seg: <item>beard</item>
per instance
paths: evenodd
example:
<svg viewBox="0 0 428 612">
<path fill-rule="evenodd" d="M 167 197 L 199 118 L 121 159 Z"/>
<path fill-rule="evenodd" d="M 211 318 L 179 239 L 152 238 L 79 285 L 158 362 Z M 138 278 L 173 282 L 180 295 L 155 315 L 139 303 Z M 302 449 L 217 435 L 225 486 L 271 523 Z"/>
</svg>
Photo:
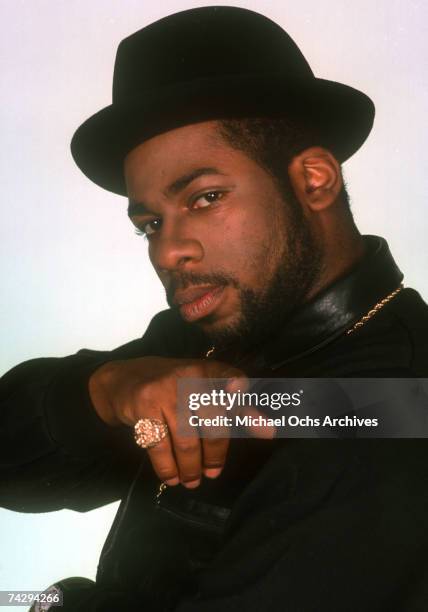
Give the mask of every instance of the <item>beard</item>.
<svg viewBox="0 0 428 612">
<path fill-rule="evenodd" d="M 308 292 L 318 277 L 322 267 L 322 248 L 314 236 L 299 203 L 290 189 L 284 198 L 284 213 L 285 219 L 282 242 L 274 256 L 277 262 L 273 272 L 267 280 L 263 288 L 258 290 L 243 286 L 234 276 L 222 271 L 209 274 L 198 274 L 183 272 L 173 279 L 167 293 L 167 300 L 171 308 L 176 308 L 171 301 L 176 289 L 199 285 L 232 286 L 238 291 L 240 304 L 239 314 L 234 322 L 222 327 L 215 327 L 215 313 L 203 318 L 211 331 L 205 333 L 216 350 L 232 350 L 241 353 L 252 349 L 266 342 L 279 331 L 301 305 L 305 302 Z"/>
</svg>

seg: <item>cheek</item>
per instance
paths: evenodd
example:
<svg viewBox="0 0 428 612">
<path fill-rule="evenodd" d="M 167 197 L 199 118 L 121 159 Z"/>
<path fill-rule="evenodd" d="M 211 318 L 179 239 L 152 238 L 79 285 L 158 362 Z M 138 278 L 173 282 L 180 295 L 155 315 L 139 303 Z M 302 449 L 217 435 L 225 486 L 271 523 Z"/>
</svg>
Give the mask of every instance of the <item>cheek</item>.
<svg viewBox="0 0 428 612">
<path fill-rule="evenodd" d="M 273 223 L 273 219 L 266 215 L 250 220 L 247 215 L 243 216 L 235 215 L 217 226 L 214 224 L 207 239 L 210 240 L 205 249 L 207 264 L 214 269 L 218 270 L 222 269 L 241 281 L 245 285 L 252 287 L 262 286 L 266 277 L 270 274 L 275 265 L 275 255 L 278 236 L 274 234 L 277 224 Z"/>
</svg>

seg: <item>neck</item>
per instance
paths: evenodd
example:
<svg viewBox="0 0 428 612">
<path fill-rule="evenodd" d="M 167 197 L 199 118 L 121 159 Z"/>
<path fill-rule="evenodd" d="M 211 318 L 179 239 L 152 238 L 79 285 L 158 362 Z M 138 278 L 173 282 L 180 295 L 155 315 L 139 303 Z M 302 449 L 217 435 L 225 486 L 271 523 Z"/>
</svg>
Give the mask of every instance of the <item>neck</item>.
<svg viewBox="0 0 428 612">
<path fill-rule="evenodd" d="M 309 301 L 314 298 L 317 294 L 340 278 L 344 276 L 360 261 L 364 254 L 365 248 L 363 238 L 356 228 L 345 234 L 342 229 L 330 238 L 328 246 L 324 252 L 321 270 L 315 282 L 311 287 L 306 297 L 305 301 Z"/>
</svg>

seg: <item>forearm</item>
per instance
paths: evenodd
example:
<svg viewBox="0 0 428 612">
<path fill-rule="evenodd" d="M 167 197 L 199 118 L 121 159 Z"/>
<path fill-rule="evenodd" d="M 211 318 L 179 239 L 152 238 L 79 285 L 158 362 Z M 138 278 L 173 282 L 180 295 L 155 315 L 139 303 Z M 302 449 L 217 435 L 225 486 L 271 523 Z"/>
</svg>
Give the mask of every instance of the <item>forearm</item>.
<svg viewBox="0 0 428 612">
<path fill-rule="evenodd" d="M 103 423 L 96 413 L 90 401 L 88 389 L 88 380 L 92 372 L 109 358 L 109 353 L 87 352 L 60 359 L 39 359 L 21 364 L 5 375 L 1 381 L 0 486 L 0 503 L 7 508 L 22 511 L 52 510 L 66 507 L 85 510 L 118 498 L 134 473 L 141 455 L 136 448 L 127 428 L 113 428 Z"/>
<path fill-rule="evenodd" d="M 146 453 L 136 446 L 129 426 L 105 422 L 96 409 L 90 395 L 89 384 L 92 374 L 108 362 L 138 359 L 147 355 L 168 356 L 179 354 L 198 355 L 200 351 L 200 341 L 167 310 L 154 317 L 143 337 L 107 352 L 85 350 L 65 358 L 38 359 L 23 363 L 6 374 L 0 381 L 0 504 L 8 508 L 24 511 L 46 511 L 65 507 L 85 510 L 121 497 L 141 461 L 147 459 Z"/>
</svg>

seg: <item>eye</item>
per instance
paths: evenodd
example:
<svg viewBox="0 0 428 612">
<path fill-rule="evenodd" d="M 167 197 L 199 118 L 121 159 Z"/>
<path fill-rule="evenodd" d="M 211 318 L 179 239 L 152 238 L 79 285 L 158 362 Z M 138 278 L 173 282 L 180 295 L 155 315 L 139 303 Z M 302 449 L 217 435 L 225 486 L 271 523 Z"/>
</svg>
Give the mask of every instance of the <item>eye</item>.
<svg viewBox="0 0 428 612">
<path fill-rule="evenodd" d="M 193 201 L 192 208 L 205 208 L 211 205 L 224 197 L 225 193 L 220 191 L 209 191 L 199 196 Z"/>
<path fill-rule="evenodd" d="M 141 229 L 137 228 L 136 233 L 143 236 L 148 237 L 152 235 L 157 232 L 160 228 L 162 223 L 160 219 L 154 219 L 142 225 Z"/>
</svg>

